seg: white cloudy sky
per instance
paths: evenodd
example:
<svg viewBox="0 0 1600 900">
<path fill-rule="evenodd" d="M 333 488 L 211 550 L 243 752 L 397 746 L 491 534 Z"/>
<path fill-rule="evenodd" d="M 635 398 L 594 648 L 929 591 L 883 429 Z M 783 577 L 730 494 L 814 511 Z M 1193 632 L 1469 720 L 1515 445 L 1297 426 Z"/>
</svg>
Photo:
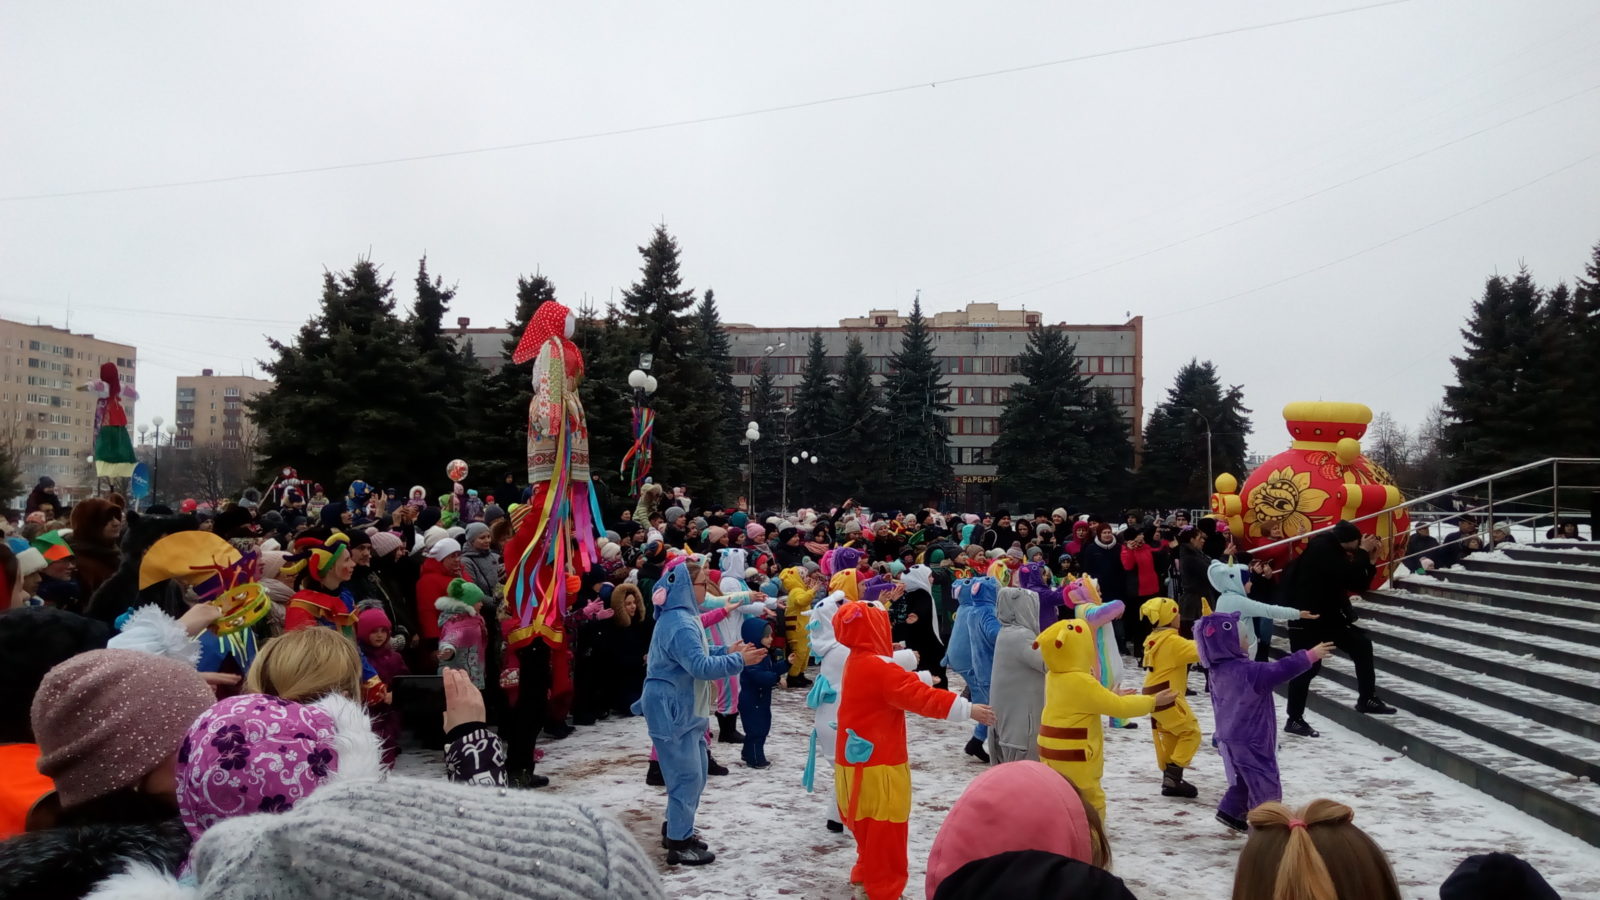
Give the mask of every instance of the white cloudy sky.
<svg viewBox="0 0 1600 900">
<path fill-rule="evenodd" d="M 1208 38 L 1209 34 L 1370 5 L 1372 0 L 978 4 L 921 0 L 896 3 L 561 3 L 5 4 L 0 27 L 0 315 L 70 325 L 138 345 L 147 416 L 171 408 L 172 378 L 205 367 L 237 372 L 265 354 L 264 334 L 286 335 L 315 307 L 321 273 L 370 252 L 405 288 L 419 256 L 460 288 L 456 312 L 484 325 L 508 316 L 516 276 L 542 268 L 569 302 L 610 296 L 637 274 L 636 247 L 661 220 L 682 240 L 686 281 L 715 288 L 730 320 L 804 326 L 908 302 L 917 288 L 934 310 L 985 300 L 1042 309 L 1050 320 L 1121 323 L 1128 312 L 1147 318 L 1147 402 L 1157 401 L 1184 359 L 1210 356 L 1257 410 L 1258 449 L 1278 446 L 1278 408 L 1294 398 L 1358 399 L 1414 423 L 1439 396 L 1462 321 L 1486 274 L 1528 264 L 1543 281 L 1572 278 L 1599 237 L 1600 7 L 1587 0 L 1481 3 L 1417 0 Z M 332 166 L 587 135 L 905 87 L 909 90 L 720 121 L 439 159 L 128 192 L 61 194 Z"/>
</svg>

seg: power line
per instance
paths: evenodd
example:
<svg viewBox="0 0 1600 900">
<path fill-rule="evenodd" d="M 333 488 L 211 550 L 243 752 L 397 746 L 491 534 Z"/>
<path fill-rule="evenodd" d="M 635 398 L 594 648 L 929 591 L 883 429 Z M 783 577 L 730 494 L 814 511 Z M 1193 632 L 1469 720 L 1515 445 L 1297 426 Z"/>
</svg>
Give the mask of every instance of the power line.
<svg viewBox="0 0 1600 900">
<path fill-rule="evenodd" d="M 934 88 L 938 86 L 994 78 L 1196 42 L 1362 12 L 1409 3 L 1413 0 L 1385 0 L 1375 3 L 1118 48 L 1017 66 L 834 96 L 708 116 L 490 146 L 411 155 L 374 160 L 126 186 L 4 196 L 0 196 L 1 203 L 138 192 L 331 172 L 518 150 L 666 130 L 799 110 Z"/>
<path fill-rule="evenodd" d="M 1055 280 L 998 297 L 996 302 L 1001 302 L 1062 284 L 1110 269 L 1186 244 L 1364 180 L 1559 105 L 1600 90 L 1600 82 L 1526 111 L 1432 146 L 1426 149 L 1338 182 L 1156 247 Z"/>
<path fill-rule="evenodd" d="M 1183 314 L 1212 306 L 1285 284 L 1364 255 L 1459 217 L 1531 187 L 1569 170 L 1600 157 L 1600 151 L 1596 151 L 1574 161 L 1486 199 L 1454 212 L 1339 258 L 1264 284 L 1198 304 L 1163 313 L 1150 315 L 1152 319 L 1160 319 Z"/>
</svg>

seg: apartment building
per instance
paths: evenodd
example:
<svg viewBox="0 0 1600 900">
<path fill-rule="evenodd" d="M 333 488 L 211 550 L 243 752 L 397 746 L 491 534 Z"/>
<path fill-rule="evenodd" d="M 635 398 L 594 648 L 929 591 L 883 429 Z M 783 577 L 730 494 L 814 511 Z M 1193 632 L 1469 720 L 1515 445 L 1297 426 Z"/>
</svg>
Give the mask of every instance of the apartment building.
<svg viewBox="0 0 1600 900">
<path fill-rule="evenodd" d="M 102 362 L 115 363 L 123 386 L 136 388 L 136 348 L 55 327 L 0 319 L 0 427 L 5 429 L 19 455 L 27 489 L 41 476 L 53 477 L 64 502 L 92 494 L 95 477 L 89 459 L 93 455 L 95 395 L 79 388 L 98 377 Z M 125 400 L 124 404 L 131 421 L 137 402 Z"/>
<path fill-rule="evenodd" d="M 1030 328 L 1044 321 L 1042 313 L 1025 309 L 1002 309 L 995 303 L 970 303 L 965 309 L 932 313 L 927 316 L 935 352 L 943 365 L 954 409 L 947 417 L 950 458 L 959 488 L 956 499 L 966 508 L 984 507 L 999 476 L 990 453 L 998 434 L 1001 408 L 1018 378 L 1016 362 L 1026 345 Z M 880 309 L 861 317 L 841 319 L 836 327 L 810 328 L 727 324 L 735 367 L 734 379 L 748 410 L 750 389 L 764 358 L 786 406 L 793 406 L 813 331 L 821 334 L 836 372 L 852 337 L 860 338 L 874 373 L 880 381 L 887 372 L 891 355 L 900 349 L 905 319 L 896 309 Z M 1081 371 L 1094 387 L 1108 387 L 1126 416 L 1136 451 L 1141 445 L 1144 414 L 1142 384 L 1142 317 L 1134 317 L 1122 325 L 1060 324 L 1074 341 Z"/>
<path fill-rule="evenodd" d="M 199 376 L 181 376 L 177 378 L 174 446 L 178 449 L 211 448 L 227 450 L 252 450 L 259 444 L 259 435 L 244 405 L 245 400 L 272 388 L 272 381 L 243 375 L 218 375 L 211 369 L 203 369 Z"/>
</svg>

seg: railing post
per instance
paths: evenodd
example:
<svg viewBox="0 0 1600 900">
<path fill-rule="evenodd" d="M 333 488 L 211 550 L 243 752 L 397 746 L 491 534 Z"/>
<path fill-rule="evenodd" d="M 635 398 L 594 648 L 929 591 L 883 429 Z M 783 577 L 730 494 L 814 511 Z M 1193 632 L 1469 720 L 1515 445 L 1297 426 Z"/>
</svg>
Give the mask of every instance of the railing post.
<svg viewBox="0 0 1600 900">
<path fill-rule="evenodd" d="M 1560 516 L 1559 491 L 1559 459 L 1552 460 L 1552 495 L 1553 517 L 1552 527 L 1554 527 Z"/>
<path fill-rule="evenodd" d="M 1487 505 L 1487 517 L 1486 530 L 1492 531 L 1494 519 L 1494 497 L 1493 486 L 1494 482 L 1492 478 L 1487 483 L 1488 502 Z"/>
</svg>

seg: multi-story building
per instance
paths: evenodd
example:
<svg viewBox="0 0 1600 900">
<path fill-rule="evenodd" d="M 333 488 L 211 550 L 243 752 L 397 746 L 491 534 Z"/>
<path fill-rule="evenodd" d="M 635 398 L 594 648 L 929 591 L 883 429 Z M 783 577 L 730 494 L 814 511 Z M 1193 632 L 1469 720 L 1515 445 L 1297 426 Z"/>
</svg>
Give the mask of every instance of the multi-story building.
<svg viewBox="0 0 1600 900">
<path fill-rule="evenodd" d="M 259 435 L 244 405 L 246 400 L 271 388 L 271 381 L 243 375 L 216 375 L 212 369 L 203 369 L 199 376 L 180 376 L 177 381 L 174 446 L 179 450 L 210 447 L 226 450 L 253 450 L 259 443 Z"/>
<path fill-rule="evenodd" d="M 92 465 L 87 461 L 93 455 L 95 395 L 79 388 L 98 378 L 102 363 L 115 363 L 123 386 L 136 388 L 136 349 L 130 346 L 51 326 L 30 324 L 0 319 L 0 424 L 18 455 L 27 489 L 41 476 L 52 477 L 64 502 L 92 494 L 95 478 Z M 131 421 L 136 403 L 125 400 L 124 404 Z"/>
<path fill-rule="evenodd" d="M 960 490 L 955 499 L 962 509 L 988 508 L 997 474 L 990 453 L 999 431 L 999 414 L 1017 377 L 1016 362 L 1027 343 L 1029 328 L 1044 321 L 1040 312 L 1023 309 L 1002 309 L 995 303 L 970 303 L 965 309 L 934 313 L 928 319 L 935 349 L 950 385 L 948 424 L 950 457 Z M 734 359 L 734 378 L 748 412 L 750 386 L 765 358 L 785 405 L 793 406 L 812 332 L 821 333 L 835 372 L 841 365 L 850 337 L 859 337 L 879 381 L 888 371 L 890 356 L 899 350 L 905 321 L 897 310 L 873 310 L 864 317 L 842 319 L 835 328 L 770 327 L 742 324 L 726 324 Z M 1142 387 L 1142 316 L 1118 325 L 1061 324 L 1074 342 L 1080 369 L 1094 387 L 1109 387 L 1127 419 L 1136 452 L 1142 445 L 1143 400 Z M 473 328 L 467 319 L 459 319 L 455 336 L 486 369 L 499 367 L 505 328 Z M 785 449 L 785 455 L 804 449 L 826 455 L 826 447 Z"/>
<path fill-rule="evenodd" d="M 997 474 L 990 453 L 999 431 L 1000 411 L 1017 379 L 1016 360 L 1026 346 L 1029 328 L 1044 321 L 1040 312 L 1022 309 L 1006 310 L 993 303 L 971 303 L 963 310 L 935 313 L 929 317 L 930 334 L 951 389 L 947 402 L 955 408 L 947 417 L 950 457 L 960 489 L 956 500 L 963 509 L 988 508 Z M 888 370 L 891 355 L 899 350 L 905 321 L 897 310 L 874 310 L 864 317 L 842 319 L 837 327 L 813 328 L 768 327 L 727 324 L 735 367 L 734 379 L 748 408 L 750 387 L 764 358 L 786 406 L 793 406 L 812 332 L 821 333 L 836 372 L 851 338 L 860 338 L 873 371 L 880 379 Z M 1126 415 L 1136 450 L 1141 446 L 1143 411 L 1142 384 L 1142 316 L 1118 325 L 1061 324 L 1074 342 L 1081 369 L 1094 387 L 1108 387 Z M 825 448 L 792 448 L 807 449 L 826 454 Z"/>
</svg>

